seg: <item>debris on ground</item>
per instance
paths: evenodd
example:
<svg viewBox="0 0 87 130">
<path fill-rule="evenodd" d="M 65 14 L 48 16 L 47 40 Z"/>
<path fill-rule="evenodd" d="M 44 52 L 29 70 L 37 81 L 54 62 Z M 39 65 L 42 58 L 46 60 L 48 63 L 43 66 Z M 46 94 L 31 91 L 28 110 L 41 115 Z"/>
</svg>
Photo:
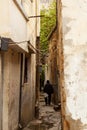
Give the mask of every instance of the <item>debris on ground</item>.
<svg viewBox="0 0 87 130">
<path fill-rule="evenodd" d="M 40 95 L 39 113 L 39 118 L 34 120 L 30 122 L 26 128 L 22 130 L 61 130 L 61 113 L 59 107 L 61 106 L 55 106 L 51 105 L 49 106 L 45 106 L 44 98 L 43 93 Z"/>
</svg>

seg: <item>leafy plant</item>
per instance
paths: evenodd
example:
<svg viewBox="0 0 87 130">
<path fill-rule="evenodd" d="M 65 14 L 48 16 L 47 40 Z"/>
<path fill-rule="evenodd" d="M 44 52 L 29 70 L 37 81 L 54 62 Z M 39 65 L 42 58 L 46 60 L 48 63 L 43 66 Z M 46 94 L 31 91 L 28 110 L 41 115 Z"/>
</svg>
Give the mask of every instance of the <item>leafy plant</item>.
<svg viewBox="0 0 87 130">
<path fill-rule="evenodd" d="M 41 18 L 41 24 L 40 39 L 40 47 L 43 53 L 46 53 L 48 48 L 48 36 L 54 26 L 55 26 L 56 22 L 56 2 L 55 1 L 51 3 L 48 9 L 43 8 L 41 11 L 41 15 L 45 16 Z"/>
</svg>

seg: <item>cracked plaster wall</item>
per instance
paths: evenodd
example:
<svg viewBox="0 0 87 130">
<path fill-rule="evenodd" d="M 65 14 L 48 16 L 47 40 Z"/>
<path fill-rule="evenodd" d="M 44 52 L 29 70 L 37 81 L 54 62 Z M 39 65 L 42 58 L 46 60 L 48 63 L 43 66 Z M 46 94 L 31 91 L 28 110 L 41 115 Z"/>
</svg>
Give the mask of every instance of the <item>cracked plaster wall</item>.
<svg viewBox="0 0 87 130">
<path fill-rule="evenodd" d="M 78 130 L 76 129 L 82 130 L 86 130 L 87 128 L 87 0 L 77 0 L 79 1 L 73 0 L 61 0 L 62 4 L 62 20 L 63 38 L 63 43 L 64 61 L 64 78 L 65 84 L 64 88 L 66 95 L 65 115 L 65 118 L 68 122 L 69 127 L 68 127 L 64 130 Z"/>
</svg>

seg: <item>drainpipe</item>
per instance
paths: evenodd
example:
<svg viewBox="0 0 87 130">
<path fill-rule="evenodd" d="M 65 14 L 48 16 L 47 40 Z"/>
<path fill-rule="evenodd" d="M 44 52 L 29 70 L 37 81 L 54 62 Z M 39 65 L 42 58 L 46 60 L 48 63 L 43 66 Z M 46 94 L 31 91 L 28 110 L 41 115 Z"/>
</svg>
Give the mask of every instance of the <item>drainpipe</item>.
<svg viewBox="0 0 87 130">
<path fill-rule="evenodd" d="M 39 93 L 40 83 L 40 79 L 39 66 L 39 53 L 37 53 L 36 58 L 36 99 L 35 112 L 35 117 L 38 118 L 39 116 Z M 36 42 L 36 48 L 39 49 L 39 47 L 40 37 L 37 37 Z"/>
<path fill-rule="evenodd" d="M 22 129 L 21 118 L 21 109 L 22 103 L 21 105 L 22 101 L 22 75 L 23 63 L 23 54 L 21 54 L 20 58 L 21 56 L 20 67 L 20 85 L 19 98 L 19 129 Z"/>
<path fill-rule="evenodd" d="M 39 116 L 39 92 L 40 84 L 40 80 L 39 67 L 39 53 L 37 53 L 36 56 L 36 95 L 35 108 L 35 117 L 38 118 Z M 36 32 L 36 48 L 39 49 L 40 47 L 39 43 L 40 45 L 40 38 L 41 37 L 37 36 L 37 31 L 38 27 L 37 22 L 38 24 L 38 18 L 36 18 L 36 28 L 35 26 Z M 38 13 L 38 9 L 37 11 L 38 7 L 37 9 L 38 5 L 37 7 L 38 2 L 37 4 L 38 1 L 36 0 L 35 3 L 36 1 L 35 5 L 36 3 L 36 9 L 35 7 L 36 11 L 35 9 L 36 14 L 35 14 L 37 17 Z"/>
</svg>

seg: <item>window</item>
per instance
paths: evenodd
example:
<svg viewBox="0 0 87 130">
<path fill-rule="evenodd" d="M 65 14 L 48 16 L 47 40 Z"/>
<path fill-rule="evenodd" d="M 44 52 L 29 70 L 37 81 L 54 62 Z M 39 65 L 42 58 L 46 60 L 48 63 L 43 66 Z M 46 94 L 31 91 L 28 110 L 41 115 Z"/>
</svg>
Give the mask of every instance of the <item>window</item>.
<svg viewBox="0 0 87 130">
<path fill-rule="evenodd" d="M 22 78 L 22 85 L 25 85 L 23 84 L 28 82 L 28 75 L 29 77 L 28 73 L 29 69 L 28 64 L 29 66 L 29 61 L 28 57 L 25 56 L 25 54 L 22 54 L 21 57 L 21 65 L 22 69 L 21 67 L 21 72 L 22 76 L 21 74 Z"/>
</svg>

